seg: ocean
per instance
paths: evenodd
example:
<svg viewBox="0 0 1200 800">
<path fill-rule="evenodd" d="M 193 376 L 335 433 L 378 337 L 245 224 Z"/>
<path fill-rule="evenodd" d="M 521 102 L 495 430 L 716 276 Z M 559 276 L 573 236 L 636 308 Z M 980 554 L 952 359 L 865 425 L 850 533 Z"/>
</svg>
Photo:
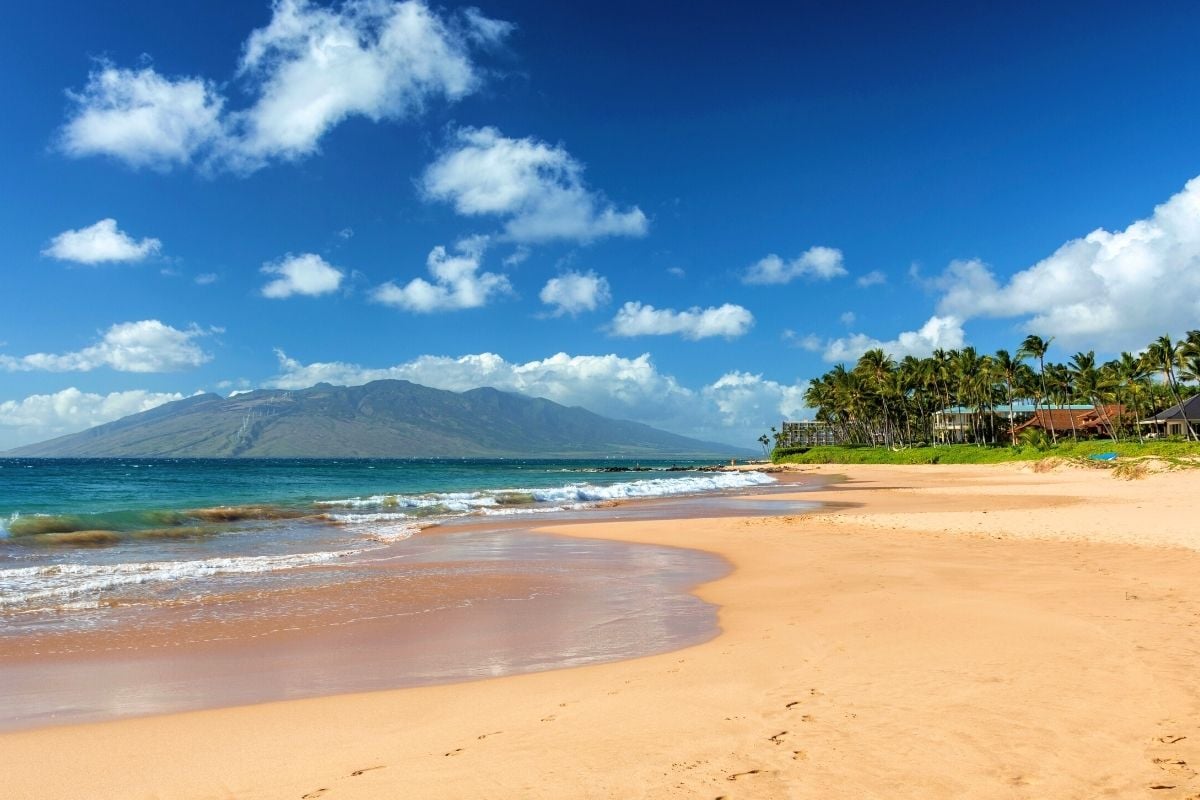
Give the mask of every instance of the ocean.
<svg viewBox="0 0 1200 800">
<path fill-rule="evenodd" d="M 222 598 L 266 595 L 279 590 L 321 586 L 345 580 L 351 566 L 405 553 L 395 546 L 422 529 L 472 520 L 506 520 L 583 511 L 618 500 L 696 495 L 771 483 L 762 473 L 701 471 L 697 462 L 463 460 L 121 459 L 0 459 L 0 634 L 65 631 L 120 625 L 131 610 L 171 606 L 218 614 Z"/>
</svg>

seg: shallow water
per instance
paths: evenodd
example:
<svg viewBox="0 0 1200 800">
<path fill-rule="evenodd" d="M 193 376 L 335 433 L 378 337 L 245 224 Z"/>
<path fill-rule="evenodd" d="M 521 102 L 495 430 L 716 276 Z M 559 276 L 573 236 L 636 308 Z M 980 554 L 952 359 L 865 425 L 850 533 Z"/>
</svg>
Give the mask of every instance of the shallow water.
<svg viewBox="0 0 1200 800">
<path fill-rule="evenodd" d="M 600 473 L 575 464 L 453 466 L 456 482 L 429 480 L 423 464 L 320 466 L 321 481 L 313 481 L 308 464 L 232 465 L 222 477 L 209 465 L 169 464 L 149 478 L 139 471 L 139 506 L 119 484 L 134 469 L 130 464 L 106 463 L 95 476 L 85 463 L 37 465 L 20 492 L 4 482 L 0 498 L 30 501 L 39 485 L 61 487 L 73 475 L 89 489 L 22 505 L 53 510 L 6 517 L 38 520 L 0 543 L 0 730 L 338 693 L 448 682 L 623 659 L 682 647 L 716 635 L 716 609 L 688 592 L 693 586 L 724 574 L 725 563 L 709 553 L 539 534 L 532 528 L 548 523 L 799 512 L 812 504 L 739 497 L 795 490 L 764 475 L 702 472 Z M 43 540 L 46 536 L 80 532 L 45 530 L 91 512 L 87 525 L 113 522 L 115 538 L 93 543 Z M 213 493 L 231 488 L 238 505 L 215 504 Z M 295 483 L 283 479 L 291 466 L 302 475 Z M 362 489 L 349 485 L 367 473 Z"/>
<path fill-rule="evenodd" d="M 677 464 L 638 465 L 637 472 L 605 472 L 586 462 L 481 461 L 151 460 L 0 460 L 0 640 L 35 629 L 76 630 L 109 626 L 129 607 L 212 603 L 229 594 L 338 583 L 353 574 L 355 564 L 427 527 L 464 519 L 514 519 L 588 509 L 611 500 L 692 495 L 768 484 L 772 479 L 759 474 L 680 471 Z"/>
</svg>

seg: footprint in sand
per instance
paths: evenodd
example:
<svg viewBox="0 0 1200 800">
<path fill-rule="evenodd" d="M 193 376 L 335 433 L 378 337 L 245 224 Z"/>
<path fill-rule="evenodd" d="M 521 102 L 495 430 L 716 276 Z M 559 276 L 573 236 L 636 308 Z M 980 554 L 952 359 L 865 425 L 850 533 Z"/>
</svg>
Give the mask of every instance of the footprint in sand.
<svg viewBox="0 0 1200 800">
<path fill-rule="evenodd" d="M 312 800 L 319 797 L 323 794 L 328 791 L 328 788 L 322 788 L 311 792 L 310 792 L 302 796 L 302 800 Z"/>
<path fill-rule="evenodd" d="M 349 776 L 354 777 L 360 776 L 369 771 L 371 771 L 385 768 L 385 765 L 378 765 L 374 766 L 360 769 L 353 771 Z"/>
<path fill-rule="evenodd" d="M 555 714 L 551 714 L 543 718 L 539 721 L 544 722 L 549 722 L 554 721 L 556 718 Z"/>
<path fill-rule="evenodd" d="M 463 752 L 463 748 L 457 748 L 453 750 L 445 753 L 444 754 L 445 757 L 449 757 L 454 756 L 462 752 Z"/>
<path fill-rule="evenodd" d="M 731 781 L 735 781 L 742 777 L 746 776 L 759 774 L 764 771 L 760 769 L 753 769 L 744 772 L 734 773 L 726 777 L 726 780 Z"/>
<path fill-rule="evenodd" d="M 503 731 L 496 731 L 493 732 L 482 734 L 476 737 L 479 740 L 483 740 L 490 736 L 497 735 L 503 733 Z"/>
<path fill-rule="evenodd" d="M 778 733 L 768 738 L 768 742 L 769 741 L 777 745 L 781 744 L 783 740 L 783 737 L 789 732 L 785 730 Z"/>
</svg>

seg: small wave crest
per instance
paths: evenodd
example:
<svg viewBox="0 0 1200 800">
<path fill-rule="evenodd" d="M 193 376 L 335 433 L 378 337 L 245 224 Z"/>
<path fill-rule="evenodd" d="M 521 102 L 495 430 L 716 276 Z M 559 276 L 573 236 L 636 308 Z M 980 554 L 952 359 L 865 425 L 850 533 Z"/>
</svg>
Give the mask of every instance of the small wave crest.
<svg viewBox="0 0 1200 800">
<path fill-rule="evenodd" d="M 110 564 L 58 564 L 0 570 L 0 608 L 50 604 L 58 608 L 81 597 L 97 596 L 120 588 L 139 585 L 200 579 L 215 576 L 270 572 L 324 564 L 363 552 L 362 548 L 295 554 L 213 558 L 183 561 L 129 562 Z"/>
<path fill-rule="evenodd" d="M 750 487 L 772 483 L 776 480 L 763 472 L 748 471 L 744 472 L 718 472 L 678 477 L 644 479 L 608 484 L 576 483 L 544 488 L 513 488 L 472 492 L 433 493 L 417 495 L 378 495 L 317 502 L 322 507 L 362 510 L 377 509 L 385 511 L 392 509 L 397 513 L 419 509 L 434 509 L 455 513 L 477 513 L 481 514 L 516 513 L 536 504 L 548 503 L 569 507 L 575 504 L 637 498 L 648 498 L 700 493 Z"/>
</svg>

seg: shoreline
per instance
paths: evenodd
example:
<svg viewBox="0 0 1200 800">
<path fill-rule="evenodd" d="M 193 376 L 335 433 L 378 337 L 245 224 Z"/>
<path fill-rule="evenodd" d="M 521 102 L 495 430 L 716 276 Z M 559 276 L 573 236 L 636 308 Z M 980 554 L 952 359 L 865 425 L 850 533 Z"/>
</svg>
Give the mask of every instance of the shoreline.
<svg viewBox="0 0 1200 800">
<path fill-rule="evenodd" d="M 740 515 L 742 489 L 711 494 L 609 501 L 599 506 L 545 516 L 457 517 L 334 565 L 341 577 L 264 591 L 252 587 L 173 605 L 119 608 L 121 615 L 102 626 L 65 629 L 13 628 L 0 634 L 0 733 L 357 692 L 410 688 L 629 659 L 675 650 L 717 636 L 716 609 L 689 590 L 729 571 L 726 560 L 694 549 L 558 536 L 541 529 L 615 520 L 646 520 Z M 772 500 L 766 509 L 780 513 L 812 504 Z M 787 491 L 786 479 L 755 490 Z"/>
<path fill-rule="evenodd" d="M 1200 763 L 1200 692 L 1194 684 L 1194 655 L 1200 651 L 1200 531 L 1191 531 L 1200 507 L 1192 475 L 1171 473 L 1125 483 L 1094 471 L 1039 474 L 1001 467 L 838 467 L 800 471 L 848 478 L 795 496 L 832 504 L 816 514 L 646 521 L 600 521 L 544 528 L 560 535 L 698 549 L 727 558 L 734 572 L 695 589 L 698 597 L 719 606 L 720 636 L 697 646 L 649 657 L 467 683 L 289 701 L 0 735 L 0 756 L 15 796 L 476 797 L 650 796 L 655 797 L 1091 797 L 1100 795 L 1187 798 L 1200 789 L 1189 763 Z M 71 775 L 52 768 L 57 753 L 71 753 Z"/>
</svg>

